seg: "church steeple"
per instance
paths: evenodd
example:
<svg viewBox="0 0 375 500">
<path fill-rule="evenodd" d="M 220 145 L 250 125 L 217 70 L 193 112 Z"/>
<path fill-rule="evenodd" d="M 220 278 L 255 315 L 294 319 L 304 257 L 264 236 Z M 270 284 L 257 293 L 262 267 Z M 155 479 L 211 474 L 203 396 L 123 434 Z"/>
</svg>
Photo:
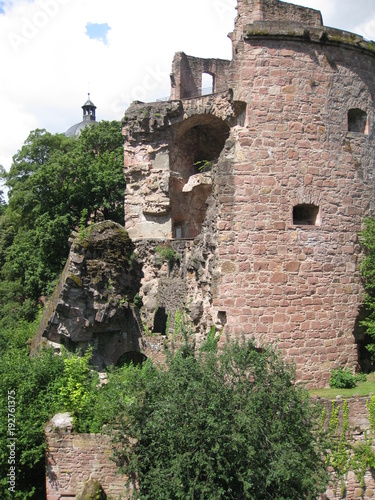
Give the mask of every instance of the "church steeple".
<svg viewBox="0 0 375 500">
<path fill-rule="evenodd" d="M 83 120 L 86 121 L 94 121 L 96 120 L 95 115 L 96 111 L 96 107 L 93 103 L 90 98 L 90 93 L 88 93 L 88 99 L 84 105 L 82 106 L 83 112 Z"/>
</svg>

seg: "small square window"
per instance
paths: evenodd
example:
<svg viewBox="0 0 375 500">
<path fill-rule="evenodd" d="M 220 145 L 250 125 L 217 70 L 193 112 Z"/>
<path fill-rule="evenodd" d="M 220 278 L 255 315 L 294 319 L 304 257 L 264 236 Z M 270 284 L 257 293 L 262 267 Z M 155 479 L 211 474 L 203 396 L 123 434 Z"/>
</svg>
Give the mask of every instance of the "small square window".
<svg viewBox="0 0 375 500">
<path fill-rule="evenodd" d="M 320 225 L 320 207 L 312 204 L 300 204 L 293 207 L 293 225 L 306 225 L 315 226 Z"/>
<path fill-rule="evenodd" d="M 348 131 L 357 133 L 368 134 L 368 120 L 367 113 L 360 109 L 356 108 L 348 110 Z"/>
</svg>

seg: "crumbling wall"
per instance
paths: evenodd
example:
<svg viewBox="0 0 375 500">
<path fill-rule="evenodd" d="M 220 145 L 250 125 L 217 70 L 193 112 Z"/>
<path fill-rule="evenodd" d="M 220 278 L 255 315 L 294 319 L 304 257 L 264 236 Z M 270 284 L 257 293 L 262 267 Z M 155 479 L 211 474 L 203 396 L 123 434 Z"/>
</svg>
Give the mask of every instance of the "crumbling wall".
<svg viewBox="0 0 375 500">
<path fill-rule="evenodd" d="M 136 254 L 138 259 L 143 262 L 143 275 L 140 291 L 140 297 L 143 303 L 140 312 L 145 329 L 142 341 L 142 352 L 154 360 L 161 360 L 164 341 L 172 338 L 177 334 L 182 333 L 178 329 L 181 325 L 180 320 L 192 332 L 196 334 L 195 338 L 198 344 L 205 339 L 209 329 L 217 320 L 212 308 L 212 296 L 215 286 L 215 252 L 216 244 L 215 235 L 207 224 L 200 236 L 195 240 L 173 240 L 165 241 L 145 239 L 136 241 Z M 215 216 L 215 211 L 210 206 L 208 219 Z M 221 330 L 222 326 L 219 322 L 217 330 Z"/>
<path fill-rule="evenodd" d="M 189 56 L 182 52 L 176 53 L 172 64 L 171 81 L 171 100 L 198 97 L 202 95 L 202 75 L 205 73 L 211 75 L 213 78 L 212 92 L 207 93 L 212 93 L 223 92 L 227 90 L 226 77 L 227 70 L 231 61 L 221 59 L 201 58 Z"/>
<path fill-rule="evenodd" d="M 136 102 L 131 105 L 123 119 L 123 133 L 126 138 L 124 149 L 124 173 L 127 184 L 125 194 L 126 201 L 125 210 L 125 224 L 131 238 L 145 237 L 150 238 L 170 238 L 172 234 L 172 226 L 170 210 L 169 185 L 170 170 L 169 149 L 169 129 L 171 125 L 182 114 L 182 104 L 178 101 L 165 103 L 159 103 L 152 105 Z"/>
<path fill-rule="evenodd" d="M 176 236 L 175 225 L 190 225 L 191 229 L 183 237 L 191 238 L 199 234 L 204 218 L 205 204 L 211 192 L 211 173 L 194 170 L 194 164 L 199 160 L 217 161 L 223 148 L 230 129 L 244 113 L 243 106 L 233 101 L 231 92 L 224 93 L 201 97 L 193 100 L 193 105 L 190 100 L 146 104 L 138 102 L 132 104 L 126 112 L 123 123 L 123 134 L 125 138 L 125 158 L 124 173 L 127 184 L 125 195 L 125 224 L 131 238 L 172 238 Z M 189 185 L 189 178 L 196 174 L 195 178 Z M 181 217 L 188 217 L 189 221 L 181 221 Z M 193 208 L 197 214 L 192 214 Z"/>
<path fill-rule="evenodd" d="M 357 369 L 359 364 L 365 368 L 367 360 L 358 358 L 365 338 L 358 325 L 364 297 L 359 267 L 361 254 L 358 238 L 364 218 L 374 213 L 374 83 L 375 45 L 358 36 L 322 26 L 320 12 L 277 1 L 239 1 L 235 32 L 233 36 L 233 59 L 225 71 L 227 92 L 164 104 L 174 110 L 173 119 L 161 113 L 162 128 L 154 133 L 154 120 L 143 120 L 141 128 L 135 117 L 144 106 L 150 106 L 152 117 L 159 104 L 133 106 L 134 117 L 124 123 L 127 182 L 133 204 L 132 186 L 154 184 L 154 158 L 150 158 L 139 176 L 138 160 L 151 144 L 163 144 L 163 153 L 170 163 L 164 169 L 170 180 L 163 195 L 168 201 L 168 231 L 159 231 L 155 219 L 145 221 L 141 212 L 154 199 L 145 192 L 145 199 L 138 197 L 126 224 L 137 239 L 150 237 L 194 239 L 194 247 L 203 255 L 205 235 L 209 235 L 210 268 L 205 271 L 207 285 L 194 280 L 195 294 L 203 285 L 205 299 L 200 320 L 205 327 L 209 321 L 225 327 L 224 332 L 232 337 L 251 336 L 260 344 L 267 342 L 277 344 L 288 360 L 296 361 L 298 378 L 311 386 L 326 386 L 332 369 L 339 366 Z M 205 160 L 212 160 L 209 172 L 193 173 L 194 164 L 206 165 Z M 219 156 L 215 159 L 213 136 L 223 138 Z M 200 144 L 210 145 L 201 154 Z M 180 54 L 175 60 L 179 65 L 183 58 Z M 209 207 L 214 207 L 213 217 L 209 216 Z M 195 189 L 198 196 L 189 198 Z"/>
</svg>

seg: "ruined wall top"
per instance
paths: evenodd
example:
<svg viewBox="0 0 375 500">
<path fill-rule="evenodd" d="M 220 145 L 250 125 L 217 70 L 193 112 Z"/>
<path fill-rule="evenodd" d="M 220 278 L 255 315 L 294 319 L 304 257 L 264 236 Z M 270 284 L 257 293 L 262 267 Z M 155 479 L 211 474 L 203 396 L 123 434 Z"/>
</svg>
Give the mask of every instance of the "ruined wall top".
<svg viewBox="0 0 375 500">
<path fill-rule="evenodd" d="M 238 17 L 236 23 L 236 29 L 238 24 L 243 25 L 250 24 L 259 21 L 266 21 L 285 22 L 298 23 L 315 27 L 319 27 L 323 25 L 322 18 L 320 11 L 305 7 L 295 5 L 290 3 L 282 2 L 278 0 L 238 0 Z"/>
<path fill-rule="evenodd" d="M 236 19 L 234 32 L 229 34 L 233 44 L 233 56 L 238 52 L 237 44 L 244 40 L 248 42 L 254 39 L 266 38 L 289 39 L 297 39 L 312 42 L 346 46 L 346 48 L 357 49 L 375 55 L 375 42 L 365 40 L 362 36 L 336 29 L 324 26 L 320 11 L 277 0 L 238 0 L 237 10 L 238 14 Z"/>
<path fill-rule="evenodd" d="M 314 28 L 319 28 L 323 26 L 322 17 L 320 11 L 276 0 L 238 0 L 237 5 L 238 14 L 235 23 L 235 31 L 229 35 L 233 43 L 233 50 L 235 53 L 236 45 L 241 39 L 247 25 L 252 25 L 262 23 L 267 23 L 299 25 Z"/>
</svg>

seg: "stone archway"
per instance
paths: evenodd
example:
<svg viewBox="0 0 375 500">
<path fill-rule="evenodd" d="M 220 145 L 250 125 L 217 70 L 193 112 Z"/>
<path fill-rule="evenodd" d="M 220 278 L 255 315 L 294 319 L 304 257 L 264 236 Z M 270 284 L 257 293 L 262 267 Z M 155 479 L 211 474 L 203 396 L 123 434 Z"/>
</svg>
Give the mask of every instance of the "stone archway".
<svg viewBox="0 0 375 500">
<path fill-rule="evenodd" d="M 206 212 L 206 202 L 212 191 L 212 182 L 211 171 L 217 161 L 229 135 L 230 127 L 221 119 L 211 115 L 194 115 L 180 125 L 175 134 L 175 139 L 171 148 L 171 161 L 170 194 L 172 214 L 173 236 L 177 238 L 194 238 L 200 233 Z"/>
</svg>

